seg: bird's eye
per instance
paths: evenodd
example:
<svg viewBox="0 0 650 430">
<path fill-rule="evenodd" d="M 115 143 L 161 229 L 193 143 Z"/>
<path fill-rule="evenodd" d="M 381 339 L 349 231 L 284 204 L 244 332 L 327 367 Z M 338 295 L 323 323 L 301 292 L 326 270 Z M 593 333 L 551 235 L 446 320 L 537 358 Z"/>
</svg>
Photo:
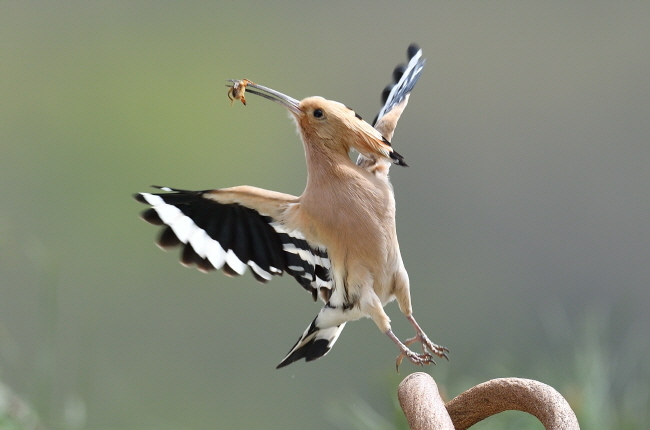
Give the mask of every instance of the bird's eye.
<svg viewBox="0 0 650 430">
<path fill-rule="evenodd" d="M 322 118 L 324 115 L 324 111 L 323 113 L 322 109 L 315 109 L 313 112 L 313 116 L 316 118 Z"/>
</svg>

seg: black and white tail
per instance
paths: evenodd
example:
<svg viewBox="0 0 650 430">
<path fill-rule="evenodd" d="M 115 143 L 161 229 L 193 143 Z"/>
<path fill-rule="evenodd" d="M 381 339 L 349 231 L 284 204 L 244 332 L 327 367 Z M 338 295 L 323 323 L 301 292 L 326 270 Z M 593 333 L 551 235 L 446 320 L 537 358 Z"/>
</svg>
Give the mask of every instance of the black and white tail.
<svg viewBox="0 0 650 430">
<path fill-rule="evenodd" d="M 343 330 L 345 323 L 333 327 L 323 328 L 318 328 L 317 324 L 318 316 L 302 335 L 287 355 L 276 368 L 278 369 L 304 358 L 307 362 L 315 360 L 325 355 L 329 352 Z"/>
</svg>

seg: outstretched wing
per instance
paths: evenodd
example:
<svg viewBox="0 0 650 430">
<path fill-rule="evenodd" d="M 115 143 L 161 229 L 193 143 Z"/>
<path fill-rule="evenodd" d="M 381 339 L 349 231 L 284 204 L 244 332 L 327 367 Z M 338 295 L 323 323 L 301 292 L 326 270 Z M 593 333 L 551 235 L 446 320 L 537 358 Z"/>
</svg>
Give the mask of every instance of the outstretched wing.
<svg viewBox="0 0 650 430">
<path fill-rule="evenodd" d="M 408 102 L 409 95 L 420 77 L 425 64 L 425 60 L 422 56 L 422 50 L 415 44 L 411 44 L 407 50 L 407 55 L 409 59 L 408 64 L 401 64 L 396 67 L 393 72 L 393 82 L 386 87 L 382 93 L 382 101 L 383 105 L 372 124 L 374 128 L 380 132 L 389 142 L 392 139 L 397 123 Z M 387 173 L 387 166 L 383 169 L 376 170 L 379 166 L 377 161 L 360 154 L 357 160 L 356 164 L 369 171 L 382 171 Z"/>
<path fill-rule="evenodd" d="M 282 275 L 285 271 L 295 278 L 316 299 L 321 288 L 332 290 L 329 272 L 330 264 L 326 250 L 309 244 L 300 232 L 286 229 L 282 223 L 268 215 L 238 203 L 221 203 L 215 200 L 213 190 L 197 191 L 182 190 L 165 187 L 155 187 L 167 192 L 163 193 L 140 193 L 133 195 L 136 200 L 152 207 L 143 212 L 141 217 L 151 224 L 163 226 L 157 241 L 158 246 L 166 250 L 181 245 L 181 263 L 186 266 L 195 266 L 202 271 L 221 270 L 229 276 L 243 275 L 248 267 L 259 282 L 268 282 L 275 275 Z"/>
<path fill-rule="evenodd" d="M 411 44 L 407 50 L 407 54 L 409 61 L 406 65 L 402 64 L 397 66 L 393 72 L 393 78 L 394 82 L 388 85 L 382 93 L 382 99 L 383 105 L 373 123 L 374 128 L 380 125 L 385 116 L 389 114 L 394 109 L 405 101 L 417 82 L 425 65 L 425 60 L 422 56 L 422 50 L 415 44 Z M 394 121 L 393 127 L 390 133 L 381 132 L 385 137 L 390 140 L 386 133 L 391 135 L 397 122 L 398 117 Z"/>
</svg>

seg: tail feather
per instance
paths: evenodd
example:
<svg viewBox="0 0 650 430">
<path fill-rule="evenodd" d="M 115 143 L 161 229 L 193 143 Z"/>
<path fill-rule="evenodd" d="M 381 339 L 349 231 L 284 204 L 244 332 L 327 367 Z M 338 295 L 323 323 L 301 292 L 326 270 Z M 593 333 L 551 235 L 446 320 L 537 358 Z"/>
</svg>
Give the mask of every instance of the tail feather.
<svg viewBox="0 0 650 430">
<path fill-rule="evenodd" d="M 307 361 L 313 361 L 327 354 L 335 343 L 344 327 L 345 323 L 332 327 L 322 328 L 318 328 L 316 324 L 317 317 L 302 335 L 286 356 L 276 368 L 279 369 L 303 358 Z"/>
</svg>

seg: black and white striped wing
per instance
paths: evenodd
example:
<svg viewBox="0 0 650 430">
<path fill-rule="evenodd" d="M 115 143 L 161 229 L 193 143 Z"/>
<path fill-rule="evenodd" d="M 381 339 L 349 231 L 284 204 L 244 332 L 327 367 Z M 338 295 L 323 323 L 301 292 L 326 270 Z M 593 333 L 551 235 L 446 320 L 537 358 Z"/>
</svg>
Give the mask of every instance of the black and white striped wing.
<svg viewBox="0 0 650 430">
<path fill-rule="evenodd" d="M 393 70 L 393 82 L 386 87 L 382 93 L 382 101 L 383 105 L 373 122 L 373 127 L 377 124 L 381 118 L 387 114 L 395 107 L 401 103 L 412 90 L 420 77 L 426 61 L 422 56 L 422 51 L 416 44 L 412 44 L 407 48 L 408 63 L 399 65 Z"/>
<path fill-rule="evenodd" d="M 299 231 L 287 231 L 281 223 L 271 217 L 239 204 L 222 204 L 203 196 L 211 191 L 192 191 L 158 187 L 166 193 L 140 193 L 133 195 L 136 200 L 152 207 L 143 212 L 141 217 L 151 224 L 163 226 L 157 241 L 158 246 L 165 250 L 181 245 L 181 263 L 186 266 L 196 265 L 200 271 L 221 270 L 229 276 L 243 275 L 249 266 L 256 280 L 265 283 L 272 279 L 272 275 L 282 275 L 285 271 L 295 278 L 316 299 L 322 287 L 331 291 L 330 263 L 326 250 L 309 244 Z"/>
<path fill-rule="evenodd" d="M 384 137 L 387 141 L 391 140 L 398 121 L 407 103 L 408 97 L 420 77 L 425 64 L 425 60 L 422 56 L 422 51 L 416 44 L 412 44 L 407 48 L 408 63 L 398 65 L 393 72 L 393 82 L 386 87 L 382 93 L 382 101 L 383 105 L 372 124 Z M 356 164 L 369 171 L 373 171 L 376 161 L 368 158 L 362 154 L 359 154 Z M 406 164 L 397 163 L 402 165 Z"/>
</svg>

